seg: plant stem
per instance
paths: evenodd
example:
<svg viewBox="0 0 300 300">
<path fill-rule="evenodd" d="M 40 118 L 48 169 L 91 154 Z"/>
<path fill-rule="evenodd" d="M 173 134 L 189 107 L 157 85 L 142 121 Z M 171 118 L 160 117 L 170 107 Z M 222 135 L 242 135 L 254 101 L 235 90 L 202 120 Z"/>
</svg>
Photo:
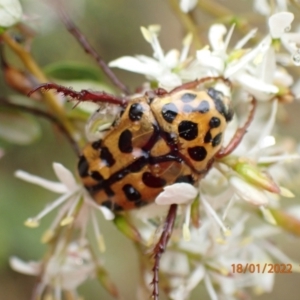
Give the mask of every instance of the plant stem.
<svg viewBox="0 0 300 300">
<path fill-rule="evenodd" d="M 19 44 L 15 41 L 5 32 L 1 36 L 2 40 L 14 51 L 21 60 L 27 69 L 36 79 L 40 83 L 44 83 L 48 81 L 47 77 L 44 74 L 40 68 L 36 63 L 32 57 L 29 52 L 28 52 Z M 83 146 L 84 141 L 81 137 L 79 141 L 78 139 L 78 133 L 76 129 L 73 125 L 68 119 L 65 112 L 63 106 L 59 102 L 53 93 L 49 92 L 44 93 L 44 98 L 47 105 L 61 123 L 68 133 L 78 142 L 80 146 Z"/>
<path fill-rule="evenodd" d="M 170 5 L 174 11 L 175 13 L 181 21 L 183 25 L 187 32 L 191 32 L 193 35 L 193 41 L 197 50 L 202 48 L 202 43 L 199 37 L 199 35 L 197 27 L 192 18 L 189 14 L 187 14 L 182 11 L 181 10 L 178 3 L 178 0 L 169 0 Z"/>
</svg>

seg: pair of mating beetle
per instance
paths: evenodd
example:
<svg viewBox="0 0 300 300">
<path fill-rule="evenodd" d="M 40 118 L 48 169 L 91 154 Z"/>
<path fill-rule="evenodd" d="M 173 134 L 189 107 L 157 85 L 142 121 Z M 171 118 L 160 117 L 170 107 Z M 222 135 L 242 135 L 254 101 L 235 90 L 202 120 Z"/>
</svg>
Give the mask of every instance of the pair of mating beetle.
<svg viewBox="0 0 300 300">
<path fill-rule="evenodd" d="M 102 139 L 89 144 L 84 148 L 78 164 L 78 171 L 85 187 L 99 205 L 103 205 L 116 212 L 138 208 L 153 202 L 158 195 L 162 192 L 164 187 L 175 183 L 184 182 L 194 185 L 208 172 L 216 158 L 221 158 L 231 153 L 240 142 L 253 117 L 256 99 L 252 98 L 252 109 L 245 125 L 238 130 L 226 148 L 222 148 L 222 138 L 228 122 L 232 119 L 233 111 L 230 105 L 230 99 L 213 87 L 203 88 L 205 83 L 221 81 L 230 86 L 229 81 L 221 77 L 206 77 L 182 85 L 169 92 L 162 89 L 151 91 L 142 96 L 132 98 L 128 96 L 120 97 L 102 92 L 83 90 L 79 92 L 53 83 L 42 84 L 29 94 L 41 89 L 54 90 L 79 101 L 90 101 L 101 103 L 109 103 L 121 106 L 121 112 L 111 127 Z M 162 234 L 153 251 L 154 260 L 153 293 L 153 299 L 158 300 L 159 295 L 158 282 L 159 260 L 167 245 L 174 225 L 178 205 L 172 203 L 165 221 Z M 67 28 L 77 39 L 86 51 L 100 62 L 101 67 L 112 81 L 118 86 L 125 87 L 118 80 L 98 54 L 94 51 L 74 24 L 64 16 L 63 20 Z"/>
</svg>

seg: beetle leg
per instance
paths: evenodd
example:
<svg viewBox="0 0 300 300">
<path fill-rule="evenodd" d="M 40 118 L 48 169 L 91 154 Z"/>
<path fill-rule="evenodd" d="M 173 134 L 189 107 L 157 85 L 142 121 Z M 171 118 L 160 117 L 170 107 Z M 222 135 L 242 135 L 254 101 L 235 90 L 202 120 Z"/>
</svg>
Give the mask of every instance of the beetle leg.
<svg viewBox="0 0 300 300">
<path fill-rule="evenodd" d="M 32 95 L 33 93 L 42 89 L 47 90 L 54 90 L 66 96 L 69 96 L 79 101 L 87 101 L 96 102 L 94 103 L 100 102 L 109 103 L 117 105 L 126 106 L 127 102 L 125 98 L 115 96 L 111 94 L 105 93 L 107 92 L 94 91 L 86 90 L 84 89 L 78 92 L 79 91 L 74 91 L 73 89 L 69 88 L 53 83 L 46 83 L 40 85 L 28 93 L 28 96 Z"/>
<path fill-rule="evenodd" d="M 226 84 L 230 86 L 231 86 L 231 84 L 229 80 L 224 78 L 225 77 L 219 76 L 217 77 L 207 77 L 195 80 L 195 81 L 188 82 L 183 84 L 180 86 L 173 89 L 170 93 L 171 94 L 179 91 L 185 89 L 193 89 L 197 87 L 199 85 L 204 83 L 208 81 L 216 81 L 220 80 L 224 82 Z"/>
<path fill-rule="evenodd" d="M 256 106 L 257 102 L 257 101 L 252 95 L 251 105 L 251 109 L 249 113 L 248 118 L 246 122 L 243 127 L 238 128 L 228 145 L 224 148 L 222 147 L 215 157 L 219 159 L 224 157 L 228 155 L 234 151 L 240 143 L 242 140 L 247 131 L 247 130 L 253 119 Z"/>
<path fill-rule="evenodd" d="M 168 214 L 165 220 L 162 233 L 159 240 L 155 246 L 153 252 L 154 261 L 154 265 L 152 270 L 153 272 L 153 278 L 152 282 L 153 286 L 152 298 L 155 300 L 159 300 L 159 265 L 160 259 L 162 255 L 166 249 L 168 242 L 172 233 L 176 217 L 177 208 L 177 204 L 172 204 L 169 209 Z"/>
</svg>

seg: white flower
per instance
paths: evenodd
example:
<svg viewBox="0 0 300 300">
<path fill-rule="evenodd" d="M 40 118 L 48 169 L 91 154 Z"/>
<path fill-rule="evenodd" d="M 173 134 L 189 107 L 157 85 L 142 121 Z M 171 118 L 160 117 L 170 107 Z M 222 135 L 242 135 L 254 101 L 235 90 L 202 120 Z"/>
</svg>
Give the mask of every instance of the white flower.
<svg viewBox="0 0 300 300">
<path fill-rule="evenodd" d="M 190 184 L 186 183 L 176 183 L 169 186 L 164 187 L 164 191 L 159 194 L 155 199 L 155 203 L 159 205 L 181 204 L 186 204 L 190 203 L 194 200 L 198 193 L 198 190 Z"/>
<path fill-rule="evenodd" d="M 281 38 L 286 32 L 290 30 L 292 21 L 294 20 L 294 16 L 292 13 L 288 12 L 280 12 L 282 13 L 278 13 L 271 16 L 268 21 L 270 30 L 270 35 L 271 33 L 272 38 Z"/>
<path fill-rule="evenodd" d="M 0 27 L 8 27 L 12 26 L 17 23 L 20 22 L 22 15 L 22 8 L 20 2 L 17 0 L 0 0 Z"/>
<path fill-rule="evenodd" d="M 298 67 L 300 64 L 300 51 L 299 47 L 300 41 L 300 33 L 296 32 L 289 32 L 291 28 L 292 23 L 294 19 L 294 15 L 289 12 L 281 12 L 273 15 L 269 18 L 269 22 L 270 34 L 273 39 L 280 39 L 282 44 L 289 52 L 293 56 L 289 59 Z M 284 55 L 281 55 L 281 59 L 284 59 Z"/>
<path fill-rule="evenodd" d="M 266 240 L 276 235 L 281 231 L 272 226 L 257 224 L 257 227 L 249 231 L 250 221 L 248 225 L 249 214 L 242 211 L 241 208 L 235 208 L 230 216 L 229 221 L 232 226 L 231 235 L 224 237 L 216 230 L 213 222 L 208 218 L 202 218 L 202 225 L 200 229 L 191 231 L 191 240 L 188 242 L 180 241 L 171 251 L 167 251 L 162 258 L 161 269 L 171 275 L 170 280 L 171 289 L 169 293 L 169 297 L 174 300 L 184 299 L 189 299 L 192 290 L 202 282 L 203 282 L 211 299 L 235 299 L 234 296 L 237 292 L 245 292 L 250 287 L 254 288 L 257 292 L 270 292 L 274 284 L 274 273 L 270 273 L 266 272 L 262 275 L 262 270 L 265 264 L 272 263 L 272 257 L 283 263 L 294 263 L 291 259 L 285 255 L 274 245 Z M 237 271 L 238 263 L 244 267 L 251 264 L 257 268 L 260 267 L 260 272 L 242 272 Z"/>
<path fill-rule="evenodd" d="M 161 27 L 157 25 L 152 25 L 147 28 L 141 27 L 142 34 L 147 42 L 151 44 L 153 51 L 153 58 L 142 55 L 137 55 L 136 57 L 124 56 L 109 63 L 109 67 L 116 67 L 145 75 L 149 80 L 158 82 L 159 86 L 168 90 L 169 90 L 182 84 L 182 80 L 180 76 L 180 70 L 184 67 L 187 62 L 188 54 L 192 39 L 192 35 L 189 35 L 184 39 L 181 53 L 177 50 L 174 49 L 165 54 L 158 40 L 158 35 Z"/>
<path fill-rule="evenodd" d="M 85 189 L 82 184 L 77 183 L 72 173 L 59 163 L 54 163 L 53 166 L 54 171 L 60 182 L 53 182 L 27 173 L 23 171 L 18 171 L 14 174 L 19 178 L 28 182 L 36 184 L 56 193 L 62 194 L 60 197 L 50 204 L 36 216 L 27 220 L 25 224 L 30 227 L 35 227 L 39 226 L 40 220 L 46 215 L 57 207 L 61 206 L 55 219 L 43 238 L 44 242 L 48 241 L 53 235 L 57 226 L 66 226 L 73 222 L 80 229 L 82 238 L 84 239 L 87 225 L 91 219 L 97 241 L 99 244 L 100 250 L 104 250 L 103 239 L 99 229 L 97 223 L 94 211 L 101 211 L 106 220 L 111 220 L 114 218 L 114 214 L 108 208 L 97 205 Z M 74 217 L 77 207 L 82 199 L 83 203 L 78 214 Z"/>
<path fill-rule="evenodd" d="M 254 9 L 263 15 L 268 16 L 272 13 L 272 9 L 275 8 L 276 11 L 287 11 L 287 1 L 285 0 L 277 0 L 272 2 L 272 8 L 269 0 L 254 0 Z"/>
<path fill-rule="evenodd" d="M 180 0 L 180 6 L 181 10 L 185 13 L 187 13 L 195 8 L 198 2 L 198 0 Z"/>
<path fill-rule="evenodd" d="M 21 273 L 29 275 L 40 276 L 41 278 L 37 288 L 37 293 L 40 297 L 47 289 L 49 294 L 49 287 L 53 295 L 60 296 L 54 299 L 63 299 L 62 294 L 65 290 L 75 294 L 77 287 L 83 283 L 88 277 L 95 277 L 97 265 L 93 260 L 92 256 L 87 246 L 86 240 L 84 243 L 71 242 L 66 249 L 64 242 L 60 240 L 56 247 L 53 255 L 46 262 L 25 262 L 16 257 L 10 258 L 10 264 L 13 269 Z"/>
</svg>

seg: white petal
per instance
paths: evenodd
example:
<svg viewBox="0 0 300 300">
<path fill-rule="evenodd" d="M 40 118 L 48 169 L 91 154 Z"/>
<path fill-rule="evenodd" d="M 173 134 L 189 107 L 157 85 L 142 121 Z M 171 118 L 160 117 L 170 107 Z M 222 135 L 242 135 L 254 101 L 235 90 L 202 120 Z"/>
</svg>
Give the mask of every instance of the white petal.
<svg viewBox="0 0 300 300">
<path fill-rule="evenodd" d="M 203 265 L 199 265 L 192 273 L 189 278 L 187 282 L 186 289 L 190 291 L 192 291 L 199 283 L 204 277 L 205 273 L 205 267 L 204 269 Z"/>
<path fill-rule="evenodd" d="M 78 185 L 72 173 L 61 164 L 59 163 L 53 163 L 53 168 L 55 173 L 57 177 L 68 189 L 70 191 L 77 189 Z"/>
<path fill-rule="evenodd" d="M 224 61 L 225 60 L 220 57 L 211 53 L 212 52 L 207 49 L 203 49 L 196 52 L 196 54 L 197 60 L 201 66 L 202 67 L 212 68 L 216 70 L 220 73 L 222 73 L 224 69 L 225 65 Z"/>
<path fill-rule="evenodd" d="M 162 206 L 155 204 L 157 203 L 153 203 L 146 206 L 142 207 L 135 212 L 135 214 L 137 217 L 137 218 L 147 222 L 147 220 L 157 217 L 163 217 L 167 214 L 169 207 L 167 206 Z"/>
<path fill-rule="evenodd" d="M 165 187 L 163 192 L 160 193 L 155 200 L 156 204 L 160 205 L 181 204 L 189 203 L 194 200 L 198 193 L 198 191 L 195 187 L 190 184 L 186 183 L 175 183 L 175 184 L 168 186 Z"/>
<path fill-rule="evenodd" d="M 279 90 L 277 86 L 263 82 L 263 81 L 256 77 L 248 74 L 242 71 L 234 75 L 234 79 L 240 83 L 246 90 L 255 96 L 260 100 L 264 100 L 262 93 L 271 96 L 274 94 L 277 94 Z M 270 100 L 268 96 L 266 100 Z"/>
<path fill-rule="evenodd" d="M 298 33 L 287 33 L 283 35 L 281 40 L 283 45 L 284 45 L 287 50 L 291 53 L 294 54 L 294 52 L 298 50 L 299 49 L 300 39 L 300 34 Z"/>
<path fill-rule="evenodd" d="M 240 40 L 237 43 L 234 48 L 235 49 L 239 49 L 243 48 L 244 45 L 251 39 L 256 35 L 257 29 L 256 27 L 255 29 L 253 29 L 245 36 Z"/>
<path fill-rule="evenodd" d="M 209 295 L 211 300 L 218 300 L 218 296 L 214 287 L 210 278 L 208 274 L 206 274 L 204 278 L 204 280 L 205 286 Z"/>
<path fill-rule="evenodd" d="M 187 13 L 193 9 L 194 9 L 197 4 L 198 0 L 180 0 L 180 6 L 181 10 L 185 13 Z"/>
<path fill-rule="evenodd" d="M 245 182 L 245 181 L 238 177 L 234 176 L 232 176 L 229 181 L 238 196 L 244 200 L 253 204 L 261 206 L 262 205 L 267 205 L 269 201 L 266 195 L 263 191 L 256 187 Z"/>
<path fill-rule="evenodd" d="M 22 8 L 19 1 L 17 0 L 0 0 L 0 27 L 9 27 L 20 21 L 22 16 Z"/>
<path fill-rule="evenodd" d="M 221 51 L 219 50 L 224 50 L 225 44 L 223 38 L 227 31 L 226 27 L 222 24 L 215 24 L 210 27 L 208 37 L 209 35 L 209 40 L 213 50 L 216 51 L 216 50 Z"/>
<path fill-rule="evenodd" d="M 113 220 L 115 218 L 115 214 L 110 210 L 106 207 L 104 206 L 98 205 L 98 209 L 102 212 L 103 215 L 106 220 Z"/>
<path fill-rule="evenodd" d="M 272 83 L 274 78 L 276 67 L 276 61 L 274 48 L 270 47 L 266 52 L 263 57 L 263 58 L 262 62 L 258 65 L 258 76 L 263 82 L 268 83 Z"/>
<path fill-rule="evenodd" d="M 158 38 L 158 34 L 160 31 L 160 25 L 150 25 L 148 28 L 142 27 L 141 28 L 142 33 L 147 42 L 149 42 L 151 45 L 154 52 L 153 54 L 154 58 L 158 59 L 161 62 L 159 63 L 163 63 L 164 59 L 164 53 L 162 48 L 159 42 Z"/>
<path fill-rule="evenodd" d="M 265 164 L 270 164 L 282 161 L 290 162 L 292 160 L 296 159 L 300 159 L 300 155 L 296 154 L 292 155 L 291 153 L 291 155 L 287 155 L 273 156 L 260 156 L 257 161 L 258 163 Z"/>
<path fill-rule="evenodd" d="M 65 185 L 64 185 L 61 183 L 50 181 L 34 175 L 32 175 L 28 173 L 21 170 L 19 170 L 15 172 L 15 176 L 18 178 L 23 180 L 40 186 L 46 189 L 50 190 L 54 192 L 63 194 L 64 193 L 68 192 L 68 190 Z"/>
<path fill-rule="evenodd" d="M 259 292 L 257 293 L 262 293 L 262 291 L 266 293 L 271 293 L 273 289 L 274 285 L 275 277 L 275 273 L 269 273 L 265 274 L 256 274 L 254 278 L 256 279 L 256 286 L 254 287 L 254 291 L 256 290 Z M 261 264 L 261 268 L 263 268 L 263 265 L 265 264 Z"/>
<path fill-rule="evenodd" d="M 276 100 L 275 99 L 272 103 L 271 110 L 269 118 L 264 125 L 261 131 L 259 136 L 257 137 L 257 141 L 255 145 L 248 151 L 248 155 L 251 154 L 255 153 L 260 156 L 259 153 L 262 144 L 266 136 L 272 135 L 271 134 L 271 132 L 274 126 L 276 120 L 276 116 L 278 107 L 278 101 Z"/>
<path fill-rule="evenodd" d="M 224 54 L 226 51 L 230 41 L 235 27 L 235 22 L 230 28 L 228 34 L 226 36 L 224 43 Z"/>
<path fill-rule="evenodd" d="M 276 71 L 275 69 L 274 81 L 282 86 L 287 87 L 289 87 L 293 85 L 294 81 L 293 77 L 288 73 L 287 72 L 285 69 L 279 69 L 278 67 Z"/>
<path fill-rule="evenodd" d="M 91 206 L 101 211 L 103 215 L 106 220 L 113 220 L 115 216 L 113 212 L 106 207 L 99 205 L 92 199 L 91 198 L 88 194 L 85 193 L 84 196 L 84 200 Z"/>
<path fill-rule="evenodd" d="M 163 75 L 155 77 L 159 84 L 159 87 L 163 88 L 169 91 L 170 90 L 181 85 L 182 83 L 182 82 L 179 76 L 173 73 L 169 72 L 165 72 Z"/>
<path fill-rule="evenodd" d="M 180 55 L 179 51 L 175 49 L 171 50 L 165 55 L 165 65 L 170 69 L 172 69 L 176 67 L 178 63 L 179 59 L 179 55 Z"/>
<path fill-rule="evenodd" d="M 227 78 L 231 77 L 235 73 L 241 70 L 247 64 L 256 58 L 259 53 L 265 53 L 269 47 L 271 42 L 271 41 L 270 37 L 266 37 L 259 45 L 246 54 L 240 59 L 236 62 L 231 64 L 230 65 L 226 70 L 224 74 L 225 78 Z"/>
<path fill-rule="evenodd" d="M 287 0 L 277 0 L 277 5 L 279 10 L 282 11 L 286 11 L 288 10 L 287 5 Z"/>
<path fill-rule="evenodd" d="M 267 1 L 268 0 L 254 0 L 254 9 L 263 15 L 268 16 L 270 13 L 271 12 L 270 7 Z"/>
<path fill-rule="evenodd" d="M 14 256 L 9 258 L 9 263 L 12 269 L 23 274 L 36 276 L 40 275 L 41 269 L 41 263 L 32 261 L 28 262 L 25 262 L 17 257 Z"/>
<path fill-rule="evenodd" d="M 162 67 L 160 65 L 157 61 L 149 57 L 139 56 L 136 58 L 128 56 L 125 56 L 110 62 L 109 65 L 111 67 L 115 67 L 120 68 L 125 70 L 142 74 L 146 75 L 150 75 L 157 74 L 160 72 Z M 145 61 L 142 61 L 142 57 L 143 59 Z M 146 60 L 147 57 L 147 62 Z"/>
<path fill-rule="evenodd" d="M 286 31 L 288 29 L 291 27 L 291 24 L 294 18 L 294 14 L 293 14 L 289 12 L 281 12 L 275 14 L 270 17 L 268 23 L 269 23 L 270 33 L 273 39 L 274 38 L 280 38 Z"/>
<path fill-rule="evenodd" d="M 183 42 L 183 46 L 180 57 L 179 61 L 182 62 L 186 60 L 187 59 L 189 50 L 193 39 L 193 35 L 190 33 L 189 32 L 185 38 L 184 38 Z"/>
</svg>

